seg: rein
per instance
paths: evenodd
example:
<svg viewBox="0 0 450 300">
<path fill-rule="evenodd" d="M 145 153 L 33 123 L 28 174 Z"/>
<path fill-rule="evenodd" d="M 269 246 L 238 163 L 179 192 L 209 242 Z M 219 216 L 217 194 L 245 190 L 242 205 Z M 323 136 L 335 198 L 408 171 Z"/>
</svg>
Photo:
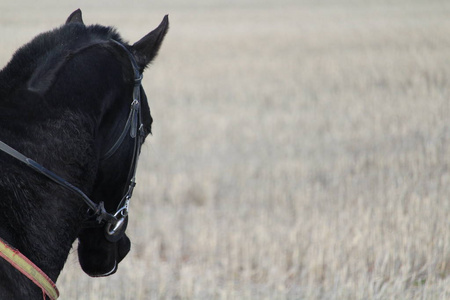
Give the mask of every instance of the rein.
<svg viewBox="0 0 450 300">
<path fill-rule="evenodd" d="M 135 59 L 132 53 L 122 44 L 114 40 L 110 40 L 126 52 L 132 66 L 134 74 L 134 80 L 133 99 L 128 117 L 124 128 L 118 139 L 111 147 L 101 158 L 101 160 L 107 160 L 117 151 L 124 141 L 128 133 L 134 141 L 134 145 L 129 173 L 128 176 L 129 184 L 125 194 L 121 199 L 115 212 L 111 213 L 107 212 L 102 201 L 98 204 L 93 201 L 80 189 L 53 172 L 47 169 L 32 159 L 27 157 L 0 140 L 0 151 L 4 152 L 39 173 L 45 176 L 54 182 L 80 196 L 87 205 L 94 221 L 88 222 L 90 227 L 104 226 L 106 239 L 111 242 L 117 242 L 123 235 L 126 229 L 129 205 L 135 185 L 136 185 L 135 178 L 138 160 L 141 149 L 142 139 L 144 135 L 141 112 L 141 95 L 140 93 L 142 77 Z M 55 285 L 47 275 L 33 263 L 17 250 L 9 245 L 0 238 L 0 256 L 21 272 L 31 280 L 45 292 L 52 300 L 58 298 L 59 293 Z"/>
</svg>

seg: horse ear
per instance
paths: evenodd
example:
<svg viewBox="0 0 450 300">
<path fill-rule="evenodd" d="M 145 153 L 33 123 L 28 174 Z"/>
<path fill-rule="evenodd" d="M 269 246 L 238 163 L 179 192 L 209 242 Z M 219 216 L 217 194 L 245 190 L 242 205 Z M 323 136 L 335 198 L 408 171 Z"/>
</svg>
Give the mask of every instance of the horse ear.
<svg viewBox="0 0 450 300">
<path fill-rule="evenodd" d="M 159 26 L 141 39 L 132 46 L 132 51 L 135 57 L 137 63 L 141 71 L 142 72 L 147 66 L 156 56 L 169 27 L 168 15 L 166 15 Z"/>
<path fill-rule="evenodd" d="M 84 25 L 84 23 L 82 17 L 82 13 L 80 9 L 78 9 L 72 13 L 68 18 L 66 21 L 66 24 L 73 23 L 80 23 Z"/>
<path fill-rule="evenodd" d="M 28 79 L 27 87 L 29 91 L 42 95 L 48 90 L 55 80 L 56 76 L 57 76 L 58 72 L 64 64 L 65 60 L 60 58 L 56 55 L 49 55 L 46 63 L 36 68 L 29 80 Z"/>
</svg>

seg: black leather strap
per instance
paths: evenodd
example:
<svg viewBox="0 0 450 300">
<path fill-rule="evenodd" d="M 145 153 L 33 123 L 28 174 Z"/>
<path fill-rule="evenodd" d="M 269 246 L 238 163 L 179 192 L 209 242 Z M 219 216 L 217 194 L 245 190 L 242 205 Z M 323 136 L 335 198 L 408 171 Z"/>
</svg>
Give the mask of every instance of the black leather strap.
<svg viewBox="0 0 450 300">
<path fill-rule="evenodd" d="M 50 179 L 56 183 L 69 190 L 80 195 L 89 207 L 89 208 L 98 213 L 101 213 L 101 209 L 99 205 L 95 203 L 84 193 L 78 188 L 74 186 L 56 174 L 49 170 L 44 167 L 35 161 L 23 155 L 23 154 L 1 141 L 0 142 L 0 150 L 9 155 L 22 162 L 36 171 L 40 173 Z"/>
</svg>

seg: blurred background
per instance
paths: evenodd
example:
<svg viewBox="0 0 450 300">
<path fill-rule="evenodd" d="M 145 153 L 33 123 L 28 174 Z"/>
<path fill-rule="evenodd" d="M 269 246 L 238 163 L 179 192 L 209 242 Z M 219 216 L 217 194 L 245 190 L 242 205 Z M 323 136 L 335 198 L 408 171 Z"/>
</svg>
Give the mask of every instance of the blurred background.
<svg viewBox="0 0 450 300">
<path fill-rule="evenodd" d="M 153 135 L 146 141 L 139 167 L 137 189 L 131 204 L 131 218 L 127 231 L 132 241 L 132 249 L 115 275 L 105 278 L 90 278 L 81 271 L 76 256 L 76 244 L 57 283 L 64 299 L 450 299 L 450 3 L 443 1 L 268 1 L 226 1 L 222 0 L 200 1 L 48 1 L 0 1 L 0 65 L 5 66 L 16 49 L 38 34 L 63 24 L 72 11 L 81 7 L 85 23 L 115 26 L 124 39 L 133 43 L 156 27 L 166 13 L 170 16 L 170 29 L 158 56 L 144 74 L 144 84 L 154 119 Z"/>
</svg>

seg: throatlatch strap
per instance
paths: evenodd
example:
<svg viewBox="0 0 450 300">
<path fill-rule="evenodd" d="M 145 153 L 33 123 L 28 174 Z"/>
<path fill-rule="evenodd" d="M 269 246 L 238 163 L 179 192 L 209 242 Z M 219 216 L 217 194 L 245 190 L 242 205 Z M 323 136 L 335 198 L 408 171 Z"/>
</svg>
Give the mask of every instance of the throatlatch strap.
<svg viewBox="0 0 450 300">
<path fill-rule="evenodd" d="M 56 300 L 59 296 L 59 292 L 54 282 L 39 268 L 21 253 L 16 249 L 9 245 L 2 239 L 0 237 L 0 256 L 10 263 L 14 267 L 27 277 L 35 284 L 42 289 L 43 293 L 44 293 L 52 300 Z"/>
</svg>

